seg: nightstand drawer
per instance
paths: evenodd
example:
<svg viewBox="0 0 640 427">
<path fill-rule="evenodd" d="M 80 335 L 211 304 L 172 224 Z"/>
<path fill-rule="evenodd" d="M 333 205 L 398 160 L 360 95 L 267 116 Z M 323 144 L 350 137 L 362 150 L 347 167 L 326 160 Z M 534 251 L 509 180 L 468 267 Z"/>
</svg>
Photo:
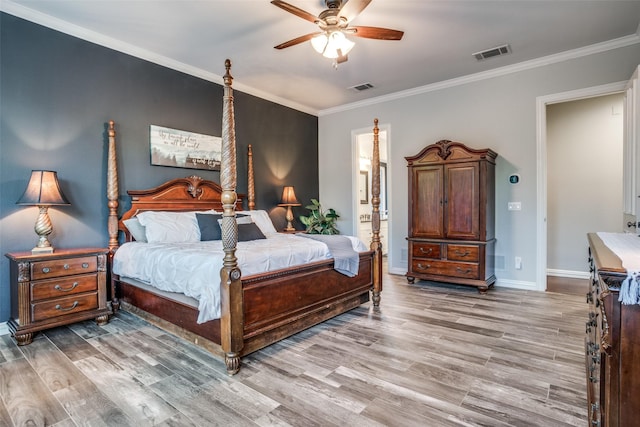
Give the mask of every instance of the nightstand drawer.
<svg viewBox="0 0 640 427">
<path fill-rule="evenodd" d="M 31 283 L 31 299 L 33 302 L 45 299 L 63 297 L 92 291 L 96 291 L 98 287 L 97 274 L 80 275 L 71 277 L 57 278 L 35 282 Z"/>
<path fill-rule="evenodd" d="M 87 257 L 82 257 L 62 259 L 33 262 L 31 265 L 31 276 L 32 280 L 36 280 L 78 274 L 93 272 L 97 271 L 97 258 L 94 256 L 89 256 Z"/>
<path fill-rule="evenodd" d="M 98 295 L 96 291 L 92 293 L 66 297 L 32 304 L 32 317 L 34 322 L 48 320 L 60 316 L 65 316 L 70 314 L 90 310 L 98 309 Z"/>
</svg>

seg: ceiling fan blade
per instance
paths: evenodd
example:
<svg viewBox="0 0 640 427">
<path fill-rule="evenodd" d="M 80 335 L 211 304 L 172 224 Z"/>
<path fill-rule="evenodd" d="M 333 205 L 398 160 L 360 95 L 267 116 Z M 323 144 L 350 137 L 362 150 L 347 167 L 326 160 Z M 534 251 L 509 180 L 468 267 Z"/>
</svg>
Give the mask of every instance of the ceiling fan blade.
<svg viewBox="0 0 640 427">
<path fill-rule="evenodd" d="M 274 47 L 276 49 L 282 49 L 296 45 L 302 43 L 311 39 L 315 36 L 319 34 L 323 34 L 320 32 L 315 32 L 313 33 L 307 34 L 293 39 L 286 42 L 280 44 Z"/>
<path fill-rule="evenodd" d="M 272 0 L 271 3 L 272 4 L 303 19 L 307 20 L 315 24 L 318 20 L 317 17 L 299 8 L 290 4 L 280 0 Z"/>
<path fill-rule="evenodd" d="M 340 64 L 346 62 L 348 60 L 348 56 L 347 55 L 343 55 L 336 58 L 336 64 Z"/>
<path fill-rule="evenodd" d="M 366 8 L 371 2 L 371 0 L 348 0 L 340 9 L 339 15 L 345 18 L 349 23 Z"/>
<path fill-rule="evenodd" d="M 384 28 L 375 27 L 359 26 L 349 27 L 345 29 L 345 33 L 355 36 L 363 38 L 377 39 L 384 40 L 401 40 L 403 36 L 404 32 L 402 31 Z"/>
</svg>

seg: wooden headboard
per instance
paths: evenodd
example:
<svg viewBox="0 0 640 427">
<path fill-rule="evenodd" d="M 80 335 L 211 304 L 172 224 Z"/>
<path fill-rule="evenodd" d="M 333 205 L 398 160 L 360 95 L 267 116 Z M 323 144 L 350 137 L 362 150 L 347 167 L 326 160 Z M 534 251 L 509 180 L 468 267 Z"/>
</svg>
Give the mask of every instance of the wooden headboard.
<svg viewBox="0 0 640 427">
<path fill-rule="evenodd" d="M 214 209 L 221 213 L 222 209 L 221 195 L 222 190 L 219 184 L 194 175 L 189 177 L 170 180 L 155 188 L 144 190 L 130 190 L 126 192 L 131 196 L 131 207 L 121 217 L 118 223 L 118 230 L 124 233 L 125 241 L 131 241 L 132 238 L 123 221 L 133 217 L 144 211 L 202 211 Z M 236 206 L 241 210 L 244 195 L 239 194 L 236 201 Z"/>
</svg>

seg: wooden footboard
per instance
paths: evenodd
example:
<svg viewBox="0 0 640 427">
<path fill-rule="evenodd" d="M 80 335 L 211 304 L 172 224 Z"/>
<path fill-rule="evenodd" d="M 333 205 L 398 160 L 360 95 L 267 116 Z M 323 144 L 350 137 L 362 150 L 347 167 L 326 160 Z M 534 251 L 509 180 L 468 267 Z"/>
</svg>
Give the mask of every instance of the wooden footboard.
<svg viewBox="0 0 640 427">
<path fill-rule="evenodd" d="M 360 253 L 359 274 L 354 277 L 348 277 L 334 270 L 332 261 L 323 261 L 248 277 L 242 279 L 243 307 L 244 311 L 243 346 L 240 356 L 246 355 L 367 302 L 373 285 L 373 251 Z M 214 354 L 224 355 L 221 344 L 221 330 L 220 319 L 198 324 L 198 308 L 158 293 L 149 291 L 116 276 L 114 282 L 118 296 L 126 309 L 171 332 L 206 348 Z"/>
</svg>

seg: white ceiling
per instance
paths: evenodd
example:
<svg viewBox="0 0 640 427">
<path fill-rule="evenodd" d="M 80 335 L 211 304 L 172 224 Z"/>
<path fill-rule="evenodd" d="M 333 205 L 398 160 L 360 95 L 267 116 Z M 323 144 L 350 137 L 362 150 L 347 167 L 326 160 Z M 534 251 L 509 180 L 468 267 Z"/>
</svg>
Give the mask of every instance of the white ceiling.
<svg viewBox="0 0 640 427">
<path fill-rule="evenodd" d="M 351 24 L 384 27 L 405 31 L 402 41 L 387 41 L 353 38 L 356 43 L 346 62 L 333 69 L 332 61 L 317 54 L 307 42 L 282 50 L 275 50 L 273 46 L 316 30 L 315 25 L 262 0 L 0 0 L 0 10 L 93 42 L 207 79 L 221 83 L 225 58 L 233 61 L 234 88 L 314 114 L 322 114 L 358 105 L 379 97 L 387 98 L 437 85 L 455 79 L 462 80 L 521 67 L 639 42 L 640 1 L 564 1 L 520 0 L 514 1 L 454 0 L 374 0 Z M 512 47 L 511 54 L 478 62 L 472 57 L 473 53 L 508 43 Z M 315 15 L 325 9 L 324 0 L 286 0 L 292 4 Z M 370 82 L 375 88 L 358 93 L 349 87 Z"/>
</svg>

